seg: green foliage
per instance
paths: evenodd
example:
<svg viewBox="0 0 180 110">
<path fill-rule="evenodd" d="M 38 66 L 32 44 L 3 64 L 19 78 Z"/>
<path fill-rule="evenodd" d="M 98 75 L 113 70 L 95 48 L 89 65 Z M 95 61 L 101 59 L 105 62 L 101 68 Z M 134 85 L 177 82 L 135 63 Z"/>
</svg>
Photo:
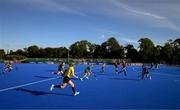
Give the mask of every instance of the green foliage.
<svg viewBox="0 0 180 110">
<path fill-rule="evenodd" d="M 0 60 L 22 60 L 25 62 L 36 61 L 36 59 L 43 62 L 50 61 L 46 59 L 49 58 L 62 58 L 60 59 L 64 58 L 67 59 L 63 61 L 68 62 L 73 62 L 74 57 L 75 58 L 80 59 L 78 58 L 93 59 L 109 59 L 110 63 L 112 59 L 120 59 L 124 58 L 129 59 L 133 62 L 163 62 L 170 64 L 175 64 L 179 65 L 180 63 L 180 39 L 170 40 L 167 41 L 164 46 L 160 46 L 160 45 L 155 46 L 151 39 L 147 38 L 142 38 L 138 41 L 139 43 L 139 51 L 132 46 L 134 45 L 128 44 L 124 47 L 120 45 L 118 41 L 114 38 L 116 37 L 111 37 L 106 41 L 99 45 L 100 44 L 93 44 L 85 40 L 78 41 L 72 44 L 68 50 L 66 47 L 52 48 L 51 47 L 43 48 L 33 45 L 23 49 L 19 49 L 15 51 L 10 50 L 9 49 L 5 55 L 5 50 L 1 49 L 0 50 Z M 28 58 L 34 58 L 31 60 L 32 59 L 23 60 L 27 57 Z"/>
<path fill-rule="evenodd" d="M 5 55 L 5 51 L 2 49 L 0 49 L 0 60 L 4 59 Z"/>
<path fill-rule="evenodd" d="M 125 47 L 126 53 L 126 57 L 127 59 L 131 59 L 133 63 L 134 62 L 138 62 L 140 59 L 140 57 L 139 52 L 135 49 L 133 45 L 129 44 L 128 43 Z"/>
<path fill-rule="evenodd" d="M 93 58 L 102 58 L 102 55 L 103 51 L 101 51 L 101 45 L 99 45 L 95 44 L 94 47 L 95 47 L 93 53 Z"/>
<path fill-rule="evenodd" d="M 162 49 L 162 56 L 163 60 L 169 63 L 171 63 L 173 52 L 174 48 L 173 50 L 173 45 L 170 43 L 168 41 Z"/>
<path fill-rule="evenodd" d="M 138 42 L 140 43 L 140 47 L 139 45 L 140 50 L 140 52 L 139 50 L 142 60 L 143 60 L 147 62 L 152 62 L 153 57 L 154 43 L 148 38 L 141 38 Z"/>
<path fill-rule="evenodd" d="M 173 56 L 174 56 L 173 59 L 173 64 L 180 64 L 180 38 L 176 39 L 173 43 L 174 45 L 174 49 Z"/>
<path fill-rule="evenodd" d="M 92 44 L 86 40 L 83 40 L 81 41 L 76 42 L 70 46 L 70 54 L 72 58 L 85 58 L 89 56 L 90 51 L 90 47 L 93 47 L 91 46 Z"/>
<path fill-rule="evenodd" d="M 39 47 L 35 45 L 28 47 L 27 51 L 29 56 L 27 57 L 31 57 L 34 58 L 39 57 L 40 53 L 39 55 Z"/>
<path fill-rule="evenodd" d="M 26 57 L 19 55 L 6 55 L 5 60 L 13 60 L 11 61 L 18 60 L 22 60 L 26 59 Z"/>
<path fill-rule="evenodd" d="M 161 60 L 161 55 L 162 47 L 160 45 L 156 45 L 158 46 L 154 47 L 153 52 L 152 62 L 156 62 L 157 63 L 161 61 L 160 58 Z"/>
<path fill-rule="evenodd" d="M 124 50 L 123 47 L 119 45 L 118 41 L 113 37 L 110 38 L 105 42 L 101 44 L 102 57 L 105 58 L 123 58 L 124 54 Z"/>
</svg>

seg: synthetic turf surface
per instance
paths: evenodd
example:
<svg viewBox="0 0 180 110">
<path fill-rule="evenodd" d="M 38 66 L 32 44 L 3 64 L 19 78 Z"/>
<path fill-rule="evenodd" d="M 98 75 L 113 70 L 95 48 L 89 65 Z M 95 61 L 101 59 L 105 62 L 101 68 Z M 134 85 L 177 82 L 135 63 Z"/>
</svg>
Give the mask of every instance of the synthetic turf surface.
<svg viewBox="0 0 180 110">
<path fill-rule="evenodd" d="M 125 77 L 123 73 L 119 75 L 115 74 L 113 65 L 107 65 L 105 74 L 101 74 L 101 65 L 94 65 L 93 69 L 93 73 L 97 76 L 91 75 L 88 80 L 83 81 L 72 79 L 75 84 L 75 89 L 81 92 L 78 96 L 74 97 L 70 86 L 69 85 L 64 89 L 55 89 L 51 92 L 48 88 L 53 84 L 62 84 L 62 78 L 55 79 L 59 76 L 51 74 L 51 72 L 57 70 L 57 65 L 39 64 L 14 64 L 14 70 L 8 73 L 2 74 L 2 71 L 0 74 L 0 109 L 19 109 L 21 108 L 26 109 L 30 109 L 37 108 L 35 109 L 62 108 L 75 108 L 92 109 L 90 108 L 113 109 L 125 108 L 132 109 L 154 109 L 173 108 L 180 109 L 180 68 L 161 65 L 159 70 L 149 70 L 152 77 L 152 81 L 146 78 L 143 80 L 137 77 L 141 70 L 141 67 L 135 66 L 131 67 L 127 67 L 127 77 Z M 79 77 L 83 77 L 83 71 L 88 65 L 75 65 L 75 71 Z M 1 70 L 2 68 L 2 64 L 0 64 Z M 121 70 L 120 66 L 118 70 Z M 7 88 L 11 89 L 5 90 Z"/>
</svg>

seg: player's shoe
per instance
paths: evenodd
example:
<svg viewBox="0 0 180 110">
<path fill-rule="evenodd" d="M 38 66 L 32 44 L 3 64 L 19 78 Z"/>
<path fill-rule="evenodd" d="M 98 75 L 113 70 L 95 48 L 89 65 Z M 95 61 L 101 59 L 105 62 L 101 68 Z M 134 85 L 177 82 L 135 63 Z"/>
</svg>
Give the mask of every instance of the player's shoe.
<svg viewBox="0 0 180 110">
<path fill-rule="evenodd" d="M 54 84 L 52 84 L 50 88 L 50 90 L 51 92 L 54 88 Z"/>
<path fill-rule="evenodd" d="M 81 81 L 83 81 L 83 78 L 80 78 Z"/>
<path fill-rule="evenodd" d="M 75 91 L 74 96 L 78 96 L 76 95 L 80 94 L 80 92 L 76 92 Z"/>
</svg>

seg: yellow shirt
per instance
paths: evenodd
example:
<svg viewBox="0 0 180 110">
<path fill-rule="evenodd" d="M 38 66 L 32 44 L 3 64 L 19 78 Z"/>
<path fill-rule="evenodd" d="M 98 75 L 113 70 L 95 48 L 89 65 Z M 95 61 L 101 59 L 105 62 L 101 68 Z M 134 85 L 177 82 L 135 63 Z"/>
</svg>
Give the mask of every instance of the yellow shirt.
<svg viewBox="0 0 180 110">
<path fill-rule="evenodd" d="M 70 78 L 72 74 L 73 76 L 74 73 L 74 67 L 72 66 L 70 66 L 67 71 L 66 74 L 66 76 Z"/>
</svg>

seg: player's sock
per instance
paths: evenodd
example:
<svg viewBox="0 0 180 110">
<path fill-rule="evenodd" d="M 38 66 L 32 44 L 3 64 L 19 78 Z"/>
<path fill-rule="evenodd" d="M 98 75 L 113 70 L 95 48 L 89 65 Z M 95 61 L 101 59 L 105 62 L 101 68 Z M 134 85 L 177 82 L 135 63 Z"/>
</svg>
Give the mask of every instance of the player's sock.
<svg viewBox="0 0 180 110">
<path fill-rule="evenodd" d="M 61 86 L 59 85 L 55 85 L 54 88 L 61 88 Z"/>
<path fill-rule="evenodd" d="M 72 87 L 72 90 L 75 95 L 75 89 L 76 88 Z"/>
</svg>

